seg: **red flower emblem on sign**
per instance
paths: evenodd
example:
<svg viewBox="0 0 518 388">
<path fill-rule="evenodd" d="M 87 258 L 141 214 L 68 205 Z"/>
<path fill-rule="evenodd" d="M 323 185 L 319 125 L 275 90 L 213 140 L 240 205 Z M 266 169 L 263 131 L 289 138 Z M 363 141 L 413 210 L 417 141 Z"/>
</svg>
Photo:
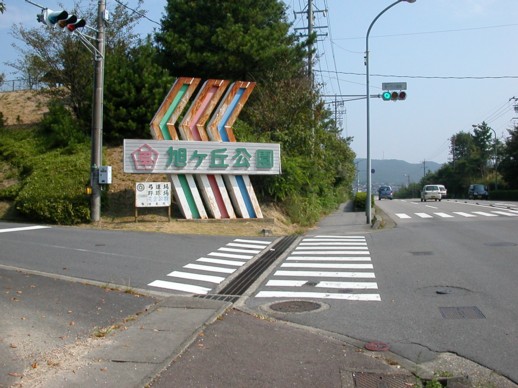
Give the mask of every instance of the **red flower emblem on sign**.
<svg viewBox="0 0 518 388">
<path fill-rule="evenodd" d="M 150 146 L 148 144 L 144 144 L 132 153 L 132 157 L 134 164 L 136 170 L 153 170 L 157 162 L 159 155 L 159 153 Z"/>
</svg>

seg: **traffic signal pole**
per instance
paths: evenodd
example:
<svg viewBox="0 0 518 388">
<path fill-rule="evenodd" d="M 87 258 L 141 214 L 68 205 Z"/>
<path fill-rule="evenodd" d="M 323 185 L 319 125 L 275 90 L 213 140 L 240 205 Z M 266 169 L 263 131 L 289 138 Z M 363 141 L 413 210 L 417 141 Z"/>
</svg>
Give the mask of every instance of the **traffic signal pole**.
<svg viewBox="0 0 518 388">
<path fill-rule="evenodd" d="M 102 145 L 103 123 L 103 106 L 104 84 L 104 64 L 105 44 L 104 17 L 106 9 L 106 5 L 105 0 L 99 0 L 98 7 L 96 43 L 97 41 L 97 52 L 94 53 L 95 63 L 93 106 L 91 138 L 91 170 L 90 183 L 92 188 L 91 201 L 91 222 L 100 222 L 101 206 L 101 187 L 99 183 L 99 168 L 102 164 Z"/>
</svg>

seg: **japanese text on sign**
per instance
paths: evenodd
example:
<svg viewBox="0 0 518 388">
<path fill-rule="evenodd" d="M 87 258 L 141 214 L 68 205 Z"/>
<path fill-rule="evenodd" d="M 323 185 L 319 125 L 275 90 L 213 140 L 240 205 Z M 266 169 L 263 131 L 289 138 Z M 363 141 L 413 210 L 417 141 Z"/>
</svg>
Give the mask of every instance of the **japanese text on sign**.
<svg viewBox="0 0 518 388">
<path fill-rule="evenodd" d="M 171 184 L 168 182 L 137 182 L 135 191 L 136 199 L 135 203 L 137 207 L 167 207 L 171 205 Z"/>
<path fill-rule="evenodd" d="M 142 140 L 124 140 L 124 171 L 131 173 L 183 173 L 204 174 L 208 173 L 227 174 L 280 174 L 280 148 L 279 144 L 247 143 L 239 143 L 235 142 L 229 143 L 193 141 L 148 141 L 144 144 Z"/>
</svg>

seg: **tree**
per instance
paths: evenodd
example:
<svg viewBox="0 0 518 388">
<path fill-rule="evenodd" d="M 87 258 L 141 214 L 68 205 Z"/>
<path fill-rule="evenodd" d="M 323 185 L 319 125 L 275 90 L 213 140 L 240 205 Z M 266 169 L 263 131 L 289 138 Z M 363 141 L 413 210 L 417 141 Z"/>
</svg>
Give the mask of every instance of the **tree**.
<svg viewBox="0 0 518 388">
<path fill-rule="evenodd" d="M 6 9 L 5 4 L 3 1 L 1 2 L 0 3 L 0 12 L 3 13 L 4 13 Z"/>
<path fill-rule="evenodd" d="M 506 139 L 505 144 L 503 151 L 503 157 L 501 162 L 499 165 L 499 170 L 502 176 L 510 189 L 518 189 L 518 125 L 513 128 L 508 130 L 510 137 Z"/>
<path fill-rule="evenodd" d="M 305 53 L 302 45 L 298 45 L 296 36 L 290 33 L 285 13 L 286 9 L 284 4 L 277 0 L 246 0 L 240 1 L 218 0 L 200 0 L 196 1 L 178 0 L 167 0 L 166 15 L 162 20 L 161 30 L 155 36 L 162 58 L 162 63 L 174 76 L 193 76 L 205 78 L 220 78 L 236 80 L 260 80 L 272 70 L 276 69 L 276 79 L 285 79 L 300 71 Z"/>
</svg>

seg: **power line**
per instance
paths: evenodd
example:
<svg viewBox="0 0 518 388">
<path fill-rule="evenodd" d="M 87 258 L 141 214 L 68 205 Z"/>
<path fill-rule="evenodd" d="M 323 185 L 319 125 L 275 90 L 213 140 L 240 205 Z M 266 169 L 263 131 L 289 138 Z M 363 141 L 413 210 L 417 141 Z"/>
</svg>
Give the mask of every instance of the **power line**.
<svg viewBox="0 0 518 388">
<path fill-rule="evenodd" d="M 458 32 L 471 31 L 475 30 L 492 29 L 499 28 L 514 27 L 518 26 L 518 24 L 503 24 L 505 25 L 486 26 L 480 27 L 476 27 L 460 29 L 454 29 L 431 31 L 423 32 L 405 33 L 393 34 L 379 35 L 371 36 L 374 38 L 395 37 L 400 36 L 405 36 L 422 35 L 443 33 Z M 347 38 L 341 38 L 335 40 L 350 40 L 365 39 L 365 37 L 351 37 Z"/>
<path fill-rule="evenodd" d="M 146 14 L 142 12 L 132 8 L 118 0 L 113 0 L 117 3 L 125 8 L 142 17 L 143 18 L 147 19 L 147 20 L 160 26 L 160 23 L 146 16 Z"/>
<path fill-rule="evenodd" d="M 416 76 L 407 75 L 381 74 L 370 74 L 370 76 L 377 77 L 388 77 L 399 78 L 422 79 L 433 79 L 456 80 L 473 79 L 477 80 L 492 79 L 517 79 L 518 75 L 489 76 L 428 76 L 414 75 Z M 354 75 L 361 76 L 365 77 L 365 73 L 347 72 L 338 71 L 337 73 L 347 75 Z"/>
</svg>

